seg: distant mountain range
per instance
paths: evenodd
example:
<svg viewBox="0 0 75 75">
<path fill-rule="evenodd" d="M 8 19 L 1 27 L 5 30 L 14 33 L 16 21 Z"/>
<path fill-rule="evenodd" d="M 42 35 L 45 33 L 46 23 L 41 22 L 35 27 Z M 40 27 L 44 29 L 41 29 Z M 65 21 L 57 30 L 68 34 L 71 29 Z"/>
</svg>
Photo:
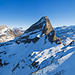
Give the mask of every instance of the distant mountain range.
<svg viewBox="0 0 75 75">
<path fill-rule="evenodd" d="M 12 30 L 15 36 L 19 37 L 24 33 L 26 29 L 25 29 L 21 27 L 17 28 L 13 28 Z"/>
<path fill-rule="evenodd" d="M 3 43 L 1 42 L 5 42 L 15 39 L 16 37 L 20 37 L 25 31 L 24 29 L 20 27 L 21 28 L 15 28 L 11 29 L 9 28 L 5 25 L 1 25 L 0 28 L 0 42 Z"/>
<path fill-rule="evenodd" d="M 13 28 L 12 30 L 7 27 L 4 25 L 3 24 L 0 28 L 0 34 L 1 38 L 5 38 L 3 37 L 5 36 L 9 37 L 9 36 L 13 38 L 14 39 L 10 39 L 1 43 L 0 44 L 0 75 L 75 75 L 75 59 L 74 61 L 75 55 L 75 26 L 65 26 L 54 28 L 52 26 L 50 22 L 50 21 L 47 16 L 43 17 L 41 19 L 26 30 L 22 30 L 22 28 Z M 2 36 L 3 34 L 4 36 Z"/>
</svg>

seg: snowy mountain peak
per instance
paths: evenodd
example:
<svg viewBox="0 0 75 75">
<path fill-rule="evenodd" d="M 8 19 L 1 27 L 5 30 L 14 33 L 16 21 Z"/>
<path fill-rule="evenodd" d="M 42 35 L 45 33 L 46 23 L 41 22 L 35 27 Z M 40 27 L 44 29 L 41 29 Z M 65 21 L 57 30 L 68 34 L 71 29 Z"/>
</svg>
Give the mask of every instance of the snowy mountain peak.
<svg viewBox="0 0 75 75">
<path fill-rule="evenodd" d="M 45 34 L 46 35 L 50 33 L 53 29 L 52 25 L 51 25 L 50 21 L 47 16 L 43 17 L 39 20 L 39 21 L 34 24 L 28 29 L 27 28 L 26 33 L 30 32 L 31 31 L 37 30 L 37 29 L 42 31 L 42 35 Z"/>
<path fill-rule="evenodd" d="M 34 43 L 35 43 L 44 35 L 45 36 L 45 40 L 48 39 L 51 43 L 54 42 L 58 43 L 58 40 L 60 44 L 61 40 L 60 39 L 56 37 L 56 35 L 55 31 L 54 31 L 52 26 L 47 16 L 44 17 L 42 17 L 39 21 L 32 25 L 31 26 L 31 27 L 27 29 L 23 35 L 19 38 L 17 42 L 20 41 L 20 42 L 29 43 L 32 41 Z M 40 35 L 39 36 L 39 37 L 36 36 Z"/>
<path fill-rule="evenodd" d="M 4 24 L 0 26 L 0 30 L 4 29 L 5 28 L 9 28 Z"/>
<path fill-rule="evenodd" d="M 47 35 L 51 30 L 52 32 L 53 28 L 47 16 L 43 17 L 42 17 L 39 21 L 34 24 L 29 28 L 26 30 L 26 33 L 39 29 L 37 30 L 43 30 L 41 31 Z"/>
<path fill-rule="evenodd" d="M 12 40 L 13 40 L 17 37 L 20 37 L 25 31 L 26 30 L 21 27 L 19 28 L 15 28 L 11 29 L 9 28 L 4 24 L 0 26 L 0 43 L 6 42 Z"/>
<path fill-rule="evenodd" d="M 6 42 L 14 39 L 15 37 L 15 36 L 12 30 L 5 25 L 4 24 L 0 26 L 0 43 Z"/>
</svg>

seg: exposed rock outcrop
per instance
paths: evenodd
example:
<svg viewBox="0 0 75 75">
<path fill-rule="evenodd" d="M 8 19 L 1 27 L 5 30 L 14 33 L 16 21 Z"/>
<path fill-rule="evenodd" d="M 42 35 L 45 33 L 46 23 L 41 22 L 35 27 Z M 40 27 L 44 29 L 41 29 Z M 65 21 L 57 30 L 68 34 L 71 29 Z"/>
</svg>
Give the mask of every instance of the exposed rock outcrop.
<svg viewBox="0 0 75 75">
<path fill-rule="evenodd" d="M 16 41 L 18 41 L 26 43 L 30 43 L 32 41 L 34 43 L 36 43 L 39 39 L 40 36 L 41 38 L 44 34 L 45 36 L 45 40 L 48 36 L 48 40 L 52 43 L 52 42 L 61 43 L 61 39 L 58 39 L 56 36 L 56 35 L 55 31 L 54 31 L 52 26 L 47 16 L 46 16 L 44 17 L 43 17 L 37 22 L 27 29 L 23 35 Z M 39 37 L 36 36 L 38 36 L 38 35 L 39 33 Z M 35 34 L 35 38 L 34 36 Z"/>
<path fill-rule="evenodd" d="M 42 31 L 43 32 L 41 33 L 46 35 L 50 33 L 53 29 L 53 28 L 47 16 L 42 18 L 45 18 L 46 25 L 44 27 Z"/>
</svg>

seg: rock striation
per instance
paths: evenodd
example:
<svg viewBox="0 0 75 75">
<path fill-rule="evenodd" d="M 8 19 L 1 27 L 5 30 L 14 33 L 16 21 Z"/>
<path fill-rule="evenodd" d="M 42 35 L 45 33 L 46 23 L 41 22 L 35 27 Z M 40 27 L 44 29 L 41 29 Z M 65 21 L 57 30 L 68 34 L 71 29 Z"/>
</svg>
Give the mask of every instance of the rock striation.
<svg viewBox="0 0 75 75">
<path fill-rule="evenodd" d="M 30 43 L 32 41 L 34 43 L 36 43 L 40 38 L 39 37 L 42 37 L 44 34 L 45 36 L 45 41 L 48 37 L 48 39 L 52 44 L 52 42 L 61 43 L 61 39 L 57 38 L 56 35 L 55 31 L 54 31 L 49 19 L 48 18 L 46 15 L 45 17 L 43 17 L 37 22 L 29 27 L 25 32 L 16 42 L 21 41 L 19 42 Z M 38 38 L 37 36 L 39 35 L 39 36 Z M 34 35 L 35 35 L 35 36 L 34 37 Z"/>
</svg>

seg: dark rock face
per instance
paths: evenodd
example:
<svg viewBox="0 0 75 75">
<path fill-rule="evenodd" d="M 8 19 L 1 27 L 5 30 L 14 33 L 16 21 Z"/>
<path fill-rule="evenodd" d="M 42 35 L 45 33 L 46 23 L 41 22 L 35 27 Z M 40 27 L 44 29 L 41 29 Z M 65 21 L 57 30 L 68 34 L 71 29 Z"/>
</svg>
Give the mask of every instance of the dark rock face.
<svg viewBox="0 0 75 75">
<path fill-rule="evenodd" d="M 50 33 L 49 35 L 48 33 L 48 38 L 50 42 L 52 42 L 56 40 L 57 40 L 57 38 L 54 30 L 53 29 Z"/>
<path fill-rule="evenodd" d="M 46 24 L 46 21 L 44 17 L 42 17 L 39 21 L 34 24 L 29 28 L 25 31 L 27 33 L 38 29 L 42 29 L 43 25 Z"/>
<path fill-rule="evenodd" d="M 26 30 L 26 33 L 33 31 L 37 29 L 42 29 L 42 34 L 46 34 L 47 36 L 48 32 L 49 34 L 51 30 L 52 32 L 53 28 L 47 16 L 46 17 L 42 17 L 39 21 L 34 24 L 29 28 Z"/>
<path fill-rule="evenodd" d="M 52 26 L 47 16 L 43 17 L 39 20 L 39 21 L 34 24 L 29 28 L 26 30 L 24 34 L 29 34 L 24 36 L 23 36 L 19 39 L 19 41 L 27 43 L 30 43 L 32 41 L 34 43 L 35 43 L 40 39 L 38 38 L 37 40 L 37 35 L 39 31 L 41 34 L 40 38 L 41 37 L 44 35 L 45 35 L 46 39 L 48 36 L 48 40 L 52 43 L 53 42 L 60 43 L 61 43 L 61 39 L 58 39 L 56 36 L 56 35 L 55 31 L 54 31 Z M 32 36 L 30 35 L 34 36 L 34 33 L 36 35 L 35 38 L 31 38 L 28 36 Z M 24 40 L 20 40 L 21 39 L 26 39 Z M 58 41 L 59 41 L 60 42 L 58 42 Z"/>
<path fill-rule="evenodd" d="M 75 41 L 74 40 L 68 45 L 72 46 L 75 46 Z"/>
<path fill-rule="evenodd" d="M 46 24 L 43 29 L 42 31 L 43 32 L 41 33 L 46 35 L 50 33 L 53 29 L 53 28 L 47 16 L 45 18 L 44 16 Z"/>
<path fill-rule="evenodd" d="M 55 31 L 54 31 L 52 26 L 47 16 L 45 17 L 44 17 L 46 21 L 46 25 L 44 27 L 42 31 L 42 36 L 43 34 L 47 35 L 49 41 L 52 43 L 52 42 L 57 40 L 56 34 Z M 57 43 L 57 42 L 56 41 L 56 43 Z"/>
<path fill-rule="evenodd" d="M 2 67 L 8 65 L 10 63 L 6 63 L 5 60 L 3 64 L 2 62 L 2 59 L 0 59 L 0 67 Z"/>
</svg>

